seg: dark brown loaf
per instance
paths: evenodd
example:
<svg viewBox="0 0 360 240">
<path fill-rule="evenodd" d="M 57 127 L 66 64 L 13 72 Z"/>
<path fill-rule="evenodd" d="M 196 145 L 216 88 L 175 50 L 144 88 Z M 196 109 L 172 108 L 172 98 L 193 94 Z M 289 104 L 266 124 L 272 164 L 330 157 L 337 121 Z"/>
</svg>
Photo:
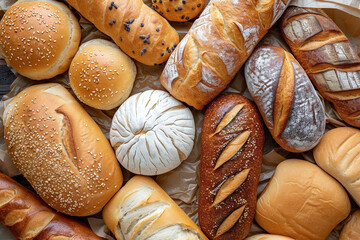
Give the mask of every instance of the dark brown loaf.
<svg viewBox="0 0 360 240">
<path fill-rule="evenodd" d="M 30 191 L 2 173 L 0 173 L 0 222 L 8 228 L 17 239 L 25 240 L 38 239 L 85 240 L 98 240 L 102 239 L 93 233 L 89 227 L 75 220 L 56 212 L 47 206 L 40 198 Z"/>
<path fill-rule="evenodd" d="M 264 143 L 264 132 L 261 118 L 255 106 L 246 98 L 236 94 L 232 94 L 219 97 L 207 108 L 203 122 L 201 136 L 201 152 L 199 198 L 199 223 L 204 233 L 211 239 L 242 239 L 246 237 L 250 229 L 254 217 L 258 182 L 261 170 L 262 158 Z"/>
<path fill-rule="evenodd" d="M 260 40 L 281 15 L 288 4 L 289 0 L 270 0 L 266 1 L 258 0 L 212 0 L 192 26 L 188 33 L 183 39 L 170 57 L 161 76 L 161 84 L 178 100 L 183 101 L 197 109 L 201 109 L 225 89 L 244 63 Z"/>
<path fill-rule="evenodd" d="M 263 117 L 264 121 L 273 137 L 280 146 L 285 149 L 292 152 L 303 152 L 312 149 L 320 140 L 325 130 L 325 112 L 320 99 L 317 95 L 315 90 L 304 70 L 291 54 L 287 52 L 282 48 L 269 45 L 263 45 L 254 51 L 253 55 L 249 59 L 245 66 L 245 75 L 248 88 Z"/>
<path fill-rule="evenodd" d="M 316 87 L 324 98 L 333 103 L 338 113 L 345 122 L 356 127 L 360 127 L 360 59 L 356 52 L 347 38 L 331 19 L 320 9 L 309 9 L 297 7 L 291 7 L 286 12 L 281 23 L 281 28 L 283 36 L 297 59 L 305 70 Z"/>
<path fill-rule="evenodd" d="M 175 29 L 162 17 L 156 12 L 150 8 L 141 0 L 65 0 L 72 6 L 82 14 L 87 19 L 91 22 L 102 32 L 110 36 L 113 40 L 126 54 L 140 62 L 147 65 L 161 64 L 167 60 L 171 52 L 179 42 L 179 36 Z"/>
</svg>

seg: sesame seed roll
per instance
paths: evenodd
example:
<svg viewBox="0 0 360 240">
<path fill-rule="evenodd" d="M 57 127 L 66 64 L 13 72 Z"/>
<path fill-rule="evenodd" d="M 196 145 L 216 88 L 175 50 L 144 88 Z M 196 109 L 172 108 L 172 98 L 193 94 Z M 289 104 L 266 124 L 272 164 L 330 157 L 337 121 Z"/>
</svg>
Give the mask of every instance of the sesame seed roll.
<svg viewBox="0 0 360 240">
<path fill-rule="evenodd" d="M 69 73 L 70 84 L 74 92 L 80 101 L 94 108 L 105 110 L 109 110 L 119 106 L 130 94 L 133 86 L 136 74 L 136 67 L 133 61 L 125 54 L 112 42 L 100 39 L 93 39 L 81 45 L 70 66 Z"/>
<path fill-rule="evenodd" d="M 5 58 L 6 62 L 20 74 L 34 80 L 48 79 L 64 72 L 68 69 L 72 58 L 75 54 L 78 48 L 81 36 L 80 26 L 76 18 L 68 8 L 62 3 L 51 0 L 32 1 L 26 0 L 22 0 L 10 7 L 6 12 L 0 22 L 0 53 Z"/>
<path fill-rule="evenodd" d="M 95 122 L 68 91 L 58 83 L 35 85 L 27 88 L 21 92 L 9 103 L 4 112 L 4 135 L 8 151 L 13 161 L 41 198 L 50 206 L 60 212 L 74 216 L 86 216 L 98 213 L 122 185 L 122 172 L 109 142 Z"/>
</svg>

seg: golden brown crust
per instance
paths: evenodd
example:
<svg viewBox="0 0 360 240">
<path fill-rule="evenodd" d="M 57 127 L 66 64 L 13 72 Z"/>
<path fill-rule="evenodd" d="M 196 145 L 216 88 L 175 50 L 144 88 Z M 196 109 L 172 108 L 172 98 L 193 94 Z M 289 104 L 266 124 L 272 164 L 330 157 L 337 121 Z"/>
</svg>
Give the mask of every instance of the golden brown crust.
<svg viewBox="0 0 360 240">
<path fill-rule="evenodd" d="M 103 1 L 95 0 L 65 0 L 72 6 L 82 14 L 87 19 L 91 22 L 101 31 L 110 36 L 117 45 L 129 56 L 144 64 L 148 65 L 161 64 L 167 60 L 171 52 L 179 42 L 179 36 L 175 29 L 163 18 L 156 12 L 144 4 L 142 0 L 107 0 Z"/>
<path fill-rule="evenodd" d="M 94 121 L 68 91 L 59 84 L 51 83 L 31 86 L 18 94 L 9 104 L 5 110 L 3 119 L 5 128 L 4 135 L 8 151 L 12 159 L 21 172 L 43 200 L 56 210 L 74 216 L 85 216 L 97 213 L 117 191 L 122 184 L 122 174 L 114 153 L 108 141 Z"/>
<path fill-rule="evenodd" d="M 283 36 L 297 59 L 305 70 L 316 87 L 324 98 L 333 103 L 341 118 L 347 123 L 360 128 L 360 58 L 345 35 L 327 15 L 321 9 L 311 9 L 295 7 L 291 7 L 286 12 L 281 22 L 281 28 Z"/>
<path fill-rule="evenodd" d="M 262 156 L 264 144 L 264 132 L 261 118 L 256 108 L 248 99 L 236 94 L 228 94 L 220 97 L 210 104 L 206 111 L 203 122 L 201 137 L 201 151 L 199 201 L 199 222 L 202 229 L 207 236 L 212 239 L 243 239 L 248 233 L 254 217 L 258 181 L 261 170 Z"/>
<path fill-rule="evenodd" d="M 352 214 L 350 219 L 344 226 L 342 230 L 340 235 L 339 240 L 351 240 L 360 239 L 360 210 L 358 210 Z"/>
<path fill-rule="evenodd" d="M 183 22 L 188 21 L 193 18 L 197 16 L 201 11 L 204 8 L 206 0 L 152 0 L 153 6 L 153 7 L 157 12 L 168 20 L 170 21 Z"/>
<path fill-rule="evenodd" d="M 79 23 L 76 18 L 68 8 L 62 3 L 56 1 L 48 0 L 32 1 L 22 0 L 10 7 L 3 17 L 0 23 L 0 51 L 9 65 L 14 68 L 17 72 L 29 78 L 36 80 L 48 79 L 66 71 L 70 64 L 72 58 L 75 54 L 79 45 L 81 34 Z"/>
<path fill-rule="evenodd" d="M 308 77 L 300 65 L 291 54 L 287 52 L 282 48 L 269 45 L 263 45 L 256 49 L 246 64 L 244 69 L 247 85 L 250 93 L 260 111 L 265 123 L 276 142 L 283 148 L 292 152 L 303 152 L 312 149 L 320 140 L 324 133 L 326 124 L 325 113 L 322 103 Z"/>
<path fill-rule="evenodd" d="M 246 240 L 294 240 L 294 239 L 289 237 L 277 235 L 269 234 L 256 234 L 258 235 L 254 235 L 245 239 Z"/>
<path fill-rule="evenodd" d="M 61 239 L 84 240 L 88 239 L 95 240 L 103 239 L 93 233 L 87 225 L 86 225 L 54 211 L 50 208 L 36 195 L 5 175 L 0 172 L 0 222 L 8 228 L 17 239 L 50 239 L 54 237 L 64 237 Z"/>
<path fill-rule="evenodd" d="M 178 100 L 183 101 L 197 109 L 201 109 L 225 89 L 230 82 L 249 56 L 257 44 L 266 33 L 270 27 L 284 11 L 289 1 L 287 0 L 271 1 L 249 0 L 236 1 L 228 0 L 213 0 L 207 6 L 175 50 L 170 57 L 160 78 L 161 84 Z"/>
<path fill-rule="evenodd" d="M 133 86 L 136 75 L 136 67 L 133 61 L 125 54 L 112 42 L 100 39 L 93 39 L 81 45 L 73 60 L 72 60 L 69 72 L 70 85 L 78 99 L 89 106 L 99 109 L 105 110 L 109 110 L 119 106 L 123 102 L 125 101 L 130 94 Z"/>
<path fill-rule="evenodd" d="M 134 239 L 129 236 L 140 236 L 139 239 L 149 239 L 153 240 L 160 239 L 173 239 L 180 240 L 184 239 L 199 240 L 208 240 L 197 226 L 167 194 L 152 178 L 144 176 L 138 175 L 130 179 L 110 201 L 105 207 L 103 211 L 103 218 L 105 223 L 114 234 L 118 240 Z"/>
</svg>

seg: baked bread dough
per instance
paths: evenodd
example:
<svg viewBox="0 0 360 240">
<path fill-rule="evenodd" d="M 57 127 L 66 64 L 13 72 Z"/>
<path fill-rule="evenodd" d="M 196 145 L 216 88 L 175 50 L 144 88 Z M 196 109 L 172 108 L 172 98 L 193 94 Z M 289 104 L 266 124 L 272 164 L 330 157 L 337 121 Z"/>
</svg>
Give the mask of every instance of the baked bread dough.
<svg viewBox="0 0 360 240">
<path fill-rule="evenodd" d="M 123 167 L 134 173 L 144 175 L 157 175 L 165 173 L 179 166 L 183 160 L 187 159 L 194 145 L 195 129 L 195 125 L 193 116 L 190 110 L 168 93 L 160 90 L 150 90 L 133 95 L 124 102 L 117 111 L 113 119 L 110 134 L 110 141 L 116 152 L 117 158 Z"/>
</svg>

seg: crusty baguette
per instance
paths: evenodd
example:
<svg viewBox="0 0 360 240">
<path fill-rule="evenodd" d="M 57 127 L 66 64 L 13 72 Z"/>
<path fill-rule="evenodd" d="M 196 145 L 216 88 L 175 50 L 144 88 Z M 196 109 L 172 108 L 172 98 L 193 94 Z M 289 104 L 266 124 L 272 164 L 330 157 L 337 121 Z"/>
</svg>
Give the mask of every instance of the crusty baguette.
<svg viewBox="0 0 360 240">
<path fill-rule="evenodd" d="M 183 22 L 188 21 L 193 18 L 197 16 L 201 11 L 204 8 L 206 0 L 152 0 L 153 6 L 153 7 L 157 12 L 168 20 L 170 21 Z"/>
<path fill-rule="evenodd" d="M 206 236 L 202 233 L 200 229 L 153 179 L 145 176 L 137 175 L 130 179 L 109 202 L 105 207 L 103 211 L 103 218 L 105 223 L 113 233 L 118 240 L 142 239 L 151 240 L 207 240 Z"/>
<path fill-rule="evenodd" d="M 224 90 L 249 56 L 257 44 L 284 11 L 289 1 L 287 0 L 269 0 L 265 1 L 257 0 L 212 0 L 192 26 L 188 33 L 171 55 L 161 76 L 161 84 L 178 100 L 183 101 L 197 109 L 201 109 L 220 93 Z"/>
<path fill-rule="evenodd" d="M 256 198 L 258 182 L 261 170 L 262 158 L 264 143 L 264 131 L 261 118 L 255 106 L 247 99 L 237 94 L 229 94 L 218 98 L 208 107 L 204 116 L 201 135 L 201 151 L 199 197 L 199 222 L 202 229 L 207 236 L 211 239 L 221 240 L 234 239 L 244 239 L 249 232 L 255 213 Z"/>
<path fill-rule="evenodd" d="M 16 238 L 22 240 L 39 239 L 84 240 L 98 240 L 102 239 L 93 233 L 90 228 L 80 222 L 56 212 L 46 205 L 39 197 L 4 174 L 0 173 L 0 222 L 7 227 Z"/>
<path fill-rule="evenodd" d="M 111 145 L 95 122 L 70 93 L 59 84 L 55 83 L 33 85 L 27 88 L 21 92 L 9 103 L 4 112 L 4 132 L 5 140 L 9 154 L 17 167 L 39 195 L 45 202 L 58 211 L 75 216 L 86 216 L 98 213 L 122 185 L 122 174 Z"/>
<path fill-rule="evenodd" d="M 87 19 L 91 22 L 102 32 L 110 36 L 117 45 L 129 56 L 146 65 L 153 65 L 160 64 L 166 61 L 170 55 L 171 51 L 175 48 L 179 41 L 179 36 L 175 29 L 162 17 L 156 12 L 144 4 L 142 0 L 65 0 L 72 6 L 82 14 Z"/>
<path fill-rule="evenodd" d="M 333 103 L 341 118 L 347 123 L 360 128 L 360 58 L 345 35 L 327 15 L 321 9 L 309 9 L 297 7 L 291 7 L 286 12 L 281 23 L 281 28 L 283 36 L 297 59 L 305 70 L 316 87 L 324 98 Z"/>
<path fill-rule="evenodd" d="M 325 130 L 325 112 L 320 99 L 305 72 L 293 56 L 282 48 L 269 45 L 263 45 L 257 49 L 249 59 L 245 66 L 245 75 L 247 84 L 249 91 L 258 107 L 267 126 L 273 137 L 280 146 L 289 151 L 294 152 L 302 152 L 312 149 L 320 140 Z"/>
</svg>

